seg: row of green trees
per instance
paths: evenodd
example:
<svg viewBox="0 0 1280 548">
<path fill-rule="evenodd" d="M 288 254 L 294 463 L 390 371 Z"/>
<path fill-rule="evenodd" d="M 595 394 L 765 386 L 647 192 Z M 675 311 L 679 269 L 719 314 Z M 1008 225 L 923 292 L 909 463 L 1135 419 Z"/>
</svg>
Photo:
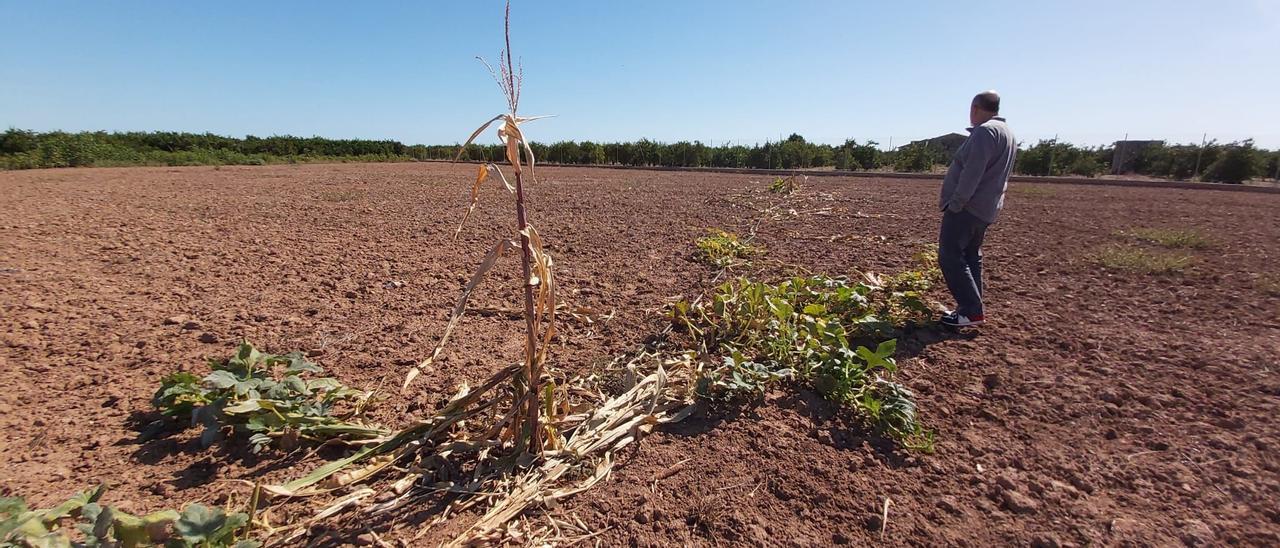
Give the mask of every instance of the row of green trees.
<svg viewBox="0 0 1280 548">
<path fill-rule="evenodd" d="M 57 131 L 42 133 L 11 128 L 0 135 L 0 168 L 15 169 L 60 167 L 151 165 L 222 165 L 226 164 L 255 165 L 303 161 L 341 160 L 358 161 L 406 161 L 412 159 L 407 145 L 391 140 L 328 139 L 316 137 L 305 138 L 286 136 L 232 138 L 218 135 L 171 132 L 90 132 L 70 133 Z"/>
<path fill-rule="evenodd" d="M 643 166 L 754 168 L 763 169 L 800 169 L 830 167 L 846 170 L 873 170 L 889 164 L 886 160 L 891 154 L 879 150 L 877 142 L 870 141 L 860 144 L 852 139 L 838 146 L 810 143 L 798 134 L 792 134 L 787 140 L 754 146 L 734 145 L 711 146 L 699 141 L 680 141 L 673 143 L 662 143 L 646 139 L 622 143 L 607 143 L 564 141 L 549 144 L 535 143 L 531 146 L 537 159 L 549 163 Z M 503 156 L 502 146 L 472 144 L 463 154 L 463 159 L 496 161 Z M 456 147 L 426 147 L 428 159 L 452 159 L 458 152 Z"/>
<path fill-rule="evenodd" d="M 1280 152 L 1256 148 L 1251 139 L 1223 144 L 1215 141 L 1200 145 L 1154 143 L 1138 148 L 1123 168 L 1125 172 L 1176 180 L 1198 180 L 1218 182 L 1237 183 L 1252 179 L 1276 178 L 1280 168 Z M 1076 175 L 1090 177 L 1103 173 L 1110 173 L 1116 160 L 1114 147 L 1080 147 L 1055 140 L 1042 140 L 1034 145 L 1020 150 L 1014 171 L 1019 174 L 1047 176 Z"/>
<path fill-rule="evenodd" d="M 0 168 L 12 169 L 89 166 L 263 164 L 314 161 L 396 161 L 453 159 L 459 152 L 457 145 L 406 145 L 397 141 L 281 136 L 236 138 L 210 134 L 171 132 L 39 132 L 11 129 L 0 135 Z M 608 143 L 565 141 L 530 145 L 541 162 L 568 164 L 784 169 L 833 168 L 841 170 L 887 170 L 924 173 L 945 167 L 949 157 L 942 149 L 921 143 L 883 152 L 877 142 L 849 140 L 839 145 L 812 143 L 795 133 L 785 140 L 750 146 L 727 144 L 713 147 L 698 141 L 658 142 L 646 139 L 622 143 Z M 1226 144 L 1186 145 L 1153 144 L 1140 149 L 1128 164 L 1132 172 L 1160 178 L 1233 182 L 1276 176 L 1280 153 L 1256 148 L 1250 140 Z M 1081 147 L 1055 140 L 1043 140 L 1021 149 L 1015 169 L 1018 174 L 1094 176 L 1112 171 L 1113 147 Z M 463 159 L 498 161 L 504 156 L 502 145 L 471 144 L 463 153 Z"/>
</svg>

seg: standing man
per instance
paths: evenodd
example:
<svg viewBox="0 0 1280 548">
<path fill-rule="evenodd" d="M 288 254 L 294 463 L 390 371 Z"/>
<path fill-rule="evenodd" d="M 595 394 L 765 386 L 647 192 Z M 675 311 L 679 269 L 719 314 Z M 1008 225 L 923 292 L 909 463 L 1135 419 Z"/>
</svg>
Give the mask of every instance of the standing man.
<svg viewBox="0 0 1280 548">
<path fill-rule="evenodd" d="M 1007 182 L 1014 165 L 1016 142 L 1004 118 L 999 117 L 1000 97 L 995 91 L 987 91 L 974 96 L 970 110 L 970 135 L 954 155 L 942 185 L 940 206 L 943 212 L 939 240 L 939 264 L 948 287 L 957 303 L 956 311 L 946 313 L 941 320 L 944 325 L 959 327 L 975 326 L 984 323 L 981 247 L 987 227 L 996 220 L 1003 203 Z"/>
</svg>

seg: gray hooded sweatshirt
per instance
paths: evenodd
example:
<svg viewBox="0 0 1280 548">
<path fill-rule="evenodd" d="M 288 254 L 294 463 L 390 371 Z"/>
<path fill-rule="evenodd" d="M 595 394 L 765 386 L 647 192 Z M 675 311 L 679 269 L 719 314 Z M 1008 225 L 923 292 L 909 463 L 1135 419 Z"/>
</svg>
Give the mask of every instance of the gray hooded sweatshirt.
<svg viewBox="0 0 1280 548">
<path fill-rule="evenodd" d="M 970 135 L 955 154 L 946 174 L 941 190 L 940 205 L 942 210 L 956 213 L 967 211 L 987 223 L 994 223 L 1003 204 L 1007 183 L 1015 162 L 1016 142 L 1003 117 L 995 117 L 990 120 L 969 130 Z"/>
</svg>

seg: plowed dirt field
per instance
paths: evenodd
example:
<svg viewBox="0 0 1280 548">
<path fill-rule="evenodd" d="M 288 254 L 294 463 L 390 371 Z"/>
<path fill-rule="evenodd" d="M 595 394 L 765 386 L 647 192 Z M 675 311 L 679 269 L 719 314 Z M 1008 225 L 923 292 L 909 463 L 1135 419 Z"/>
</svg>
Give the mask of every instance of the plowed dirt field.
<svg viewBox="0 0 1280 548">
<path fill-rule="evenodd" d="M 887 448 L 812 393 L 787 388 L 758 401 L 703 411 L 626 449 L 610 480 L 552 510 L 558 516 L 581 519 L 604 545 L 814 545 L 841 544 L 980 545 L 1195 544 L 1276 545 L 1280 534 L 1280 194 L 1014 183 L 1002 219 L 988 232 L 986 254 L 988 325 L 969 333 L 917 329 L 899 342 L 900 379 L 915 391 L 923 420 L 938 436 L 934 455 Z M 430 411 L 462 382 L 474 383 L 521 356 L 523 321 L 503 312 L 475 313 L 464 320 L 442 358 L 407 397 L 397 390 L 409 366 L 428 355 L 464 282 L 492 244 L 512 232 L 511 200 L 497 184 L 484 189 L 479 207 L 458 241 L 451 238 L 467 202 L 474 166 L 437 164 L 340 164 L 267 167 L 82 169 L 0 172 L 0 428 L 0 491 L 48 507 L 99 481 L 112 485 L 107 501 L 138 513 L 192 501 L 219 502 L 248 491 L 241 479 L 285 480 L 305 473 L 319 458 L 305 453 L 253 455 L 240 447 L 202 449 L 192 430 L 139 441 L 139 429 L 156 418 L 149 400 L 163 375 L 179 368 L 201 371 L 206 358 L 228 356 L 242 337 L 273 351 L 305 350 L 342 382 L 384 394 L 372 418 L 394 428 Z M 662 330 L 666 303 L 711 289 L 714 271 L 692 259 L 693 240 L 712 227 L 745 233 L 753 225 L 769 259 L 753 276 L 778 277 L 786 264 L 820 273 L 895 272 L 937 237 L 937 181 L 812 177 L 772 215 L 760 222 L 768 179 L 746 175 L 546 167 L 530 191 L 531 216 L 555 258 L 562 295 L 575 305 L 615 311 L 612 319 L 593 329 L 568 321 L 550 360 L 562 372 L 585 372 Z M 1180 274 L 1158 275 L 1100 267 L 1098 253 L 1116 245 L 1158 253 L 1189 253 L 1193 261 Z M 471 300 L 475 309 L 519 308 L 517 261 L 502 260 Z M 1193 229 L 1208 241 L 1203 248 L 1171 251 L 1123 235 L 1134 228 Z M 408 515 L 372 525 L 382 539 L 412 541 L 424 517 Z M 316 531 L 315 543 L 368 542 L 360 530 Z"/>
</svg>

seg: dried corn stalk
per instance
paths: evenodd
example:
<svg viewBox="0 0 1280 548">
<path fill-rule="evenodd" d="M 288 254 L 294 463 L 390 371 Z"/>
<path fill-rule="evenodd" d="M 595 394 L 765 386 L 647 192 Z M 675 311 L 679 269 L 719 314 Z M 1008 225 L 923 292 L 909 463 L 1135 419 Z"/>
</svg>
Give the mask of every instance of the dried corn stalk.
<svg viewBox="0 0 1280 548">
<path fill-rule="evenodd" d="M 507 99 L 509 112 L 497 115 L 479 127 L 462 146 L 456 159 L 460 158 L 470 144 L 495 122 L 499 123 L 497 134 L 499 141 L 505 145 L 506 160 L 514 174 L 514 185 L 510 184 L 496 163 L 481 165 L 471 188 L 470 203 L 455 233 L 456 239 L 477 204 L 479 187 L 495 173 L 515 198 L 516 228 L 521 256 L 526 337 L 523 367 L 512 379 L 514 390 L 512 419 L 505 434 L 513 439 L 517 452 L 541 453 L 544 448 L 544 428 L 539 426 L 542 372 L 555 329 L 556 310 L 553 260 L 546 254 L 539 234 L 528 221 L 525 203 L 524 175 L 527 166 L 530 181 L 536 181 L 534 173 L 535 157 L 520 125 L 542 117 L 522 117 L 518 113 L 523 71 L 516 69 L 510 47 L 510 6 L 508 2 L 506 13 L 505 47 L 501 54 L 498 73 L 485 63 Z M 468 297 L 494 263 L 515 242 L 501 241 L 493 248 L 464 288 L 445 330 L 430 356 L 406 374 L 404 389 L 438 357 L 465 311 Z"/>
</svg>

